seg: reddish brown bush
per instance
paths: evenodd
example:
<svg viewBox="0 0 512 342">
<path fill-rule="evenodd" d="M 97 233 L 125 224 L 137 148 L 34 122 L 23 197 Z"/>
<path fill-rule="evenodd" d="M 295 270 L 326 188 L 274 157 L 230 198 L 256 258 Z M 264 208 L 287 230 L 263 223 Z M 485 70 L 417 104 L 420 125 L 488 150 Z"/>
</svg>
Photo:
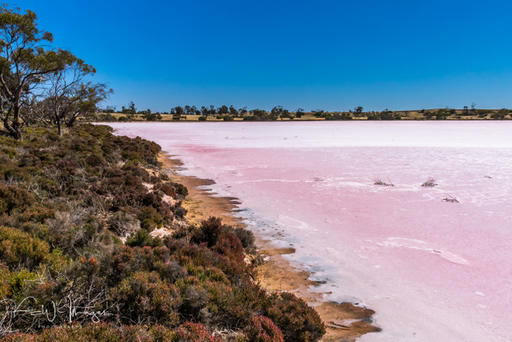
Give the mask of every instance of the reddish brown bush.
<svg viewBox="0 0 512 342">
<path fill-rule="evenodd" d="M 177 332 L 176 336 L 178 342 L 220 342 L 220 339 L 213 337 L 205 328 L 202 324 L 196 323 L 186 322 L 180 326 Z"/>
<path fill-rule="evenodd" d="M 15 209 L 22 211 L 34 201 L 34 199 L 26 190 L 13 186 L 6 186 L 0 183 L 0 214 L 6 213 L 10 216 Z"/>
<path fill-rule="evenodd" d="M 101 323 L 82 326 L 78 324 L 59 326 L 44 330 L 39 334 L 25 334 L 17 333 L 0 338 L 0 342 L 59 342 L 63 341 L 70 342 L 86 342 L 97 341 L 120 342 L 177 342 L 175 332 L 170 329 L 160 325 L 155 325 L 150 327 L 138 325 L 117 327 L 109 324 Z"/>
<path fill-rule="evenodd" d="M 262 316 L 258 316 L 251 318 L 245 332 L 250 341 L 255 342 L 284 342 L 283 335 L 281 331 L 269 318 Z"/>
<path fill-rule="evenodd" d="M 273 294 L 270 299 L 271 304 L 265 311 L 265 315 L 278 325 L 282 332 L 286 341 L 306 341 L 304 342 L 318 341 L 325 333 L 325 327 L 317 312 L 306 304 L 303 300 L 290 293 Z"/>
</svg>

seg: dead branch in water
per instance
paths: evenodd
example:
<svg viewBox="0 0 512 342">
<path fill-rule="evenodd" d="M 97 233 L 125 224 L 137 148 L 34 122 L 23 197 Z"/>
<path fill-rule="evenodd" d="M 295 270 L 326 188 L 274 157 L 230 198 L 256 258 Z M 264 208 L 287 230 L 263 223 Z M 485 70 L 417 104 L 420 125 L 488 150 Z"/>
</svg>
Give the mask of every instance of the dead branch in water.
<svg viewBox="0 0 512 342">
<path fill-rule="evenodd" d="M 453 203 L 460 203 L 458 199 L 451 195 L 449 195 L 443 199 L 443 201 Z"/>
<path fill-rule="evenodd" d="M 428 180 L 424 182 L 421 186 L 424 187 L 434 187 L 438 185 L 435 181 L 435 179 L 433 178 L 429 178 Z"/>
<path fill-rule="evenodd" d="M 394 184 L 389 180 L 386 182 L 381 179 L 377 179 L 374 181 L 374 185 L 383 186 L 394 187 Z"/>
</svg>

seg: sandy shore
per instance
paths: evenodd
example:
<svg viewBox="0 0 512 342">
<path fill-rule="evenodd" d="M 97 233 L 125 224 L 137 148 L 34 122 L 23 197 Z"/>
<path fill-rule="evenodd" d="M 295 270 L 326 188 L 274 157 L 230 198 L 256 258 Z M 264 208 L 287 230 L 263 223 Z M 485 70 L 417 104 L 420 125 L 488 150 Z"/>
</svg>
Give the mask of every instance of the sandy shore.
<svg viewBox="0 0 512 342">
<path fill-rule="evenodd" d="M 373 310 L 356 306 L 350 303 L 335 303 L 323 301 L 322 294 L 311 290 L 317 284 L 309 279 L 309 273 L 295 268 L 282 256 L 295 252 L 293 248 L 273 248 L 271 241 L 264 240 L 257 238 L 256 242 L 259 251 L 265 258 L 265 263 L 257 268 L 257 281 L 268 291 L 285 291 L 292 292 L 307 301 L 310 305 L 314 306 L 327 327 L 327 332 L 322 341 L 343 341 L 347 342 L 354 341 L 364 334 L 381 330 L 372 324 Z M 211 216 L 219 217 L 227 224 L 235 226 L 245 226 L 242 220 L 236 216 L 236 210 L 240 203 L 236 198 L 224 197 L 215 197 L 213 193 L 203 187 L 215 183 L 211 180 L 203 179 L 191 176 L 184 176 L 177 172 L 184 167 L 181 161 L 169 155 L 162 153 L 159 158 L 173 181 L 183 184 L 188 188 L 189 194 L 182 205 L 188 210 L 187 219 L 194 225 Z"/>
</svg>

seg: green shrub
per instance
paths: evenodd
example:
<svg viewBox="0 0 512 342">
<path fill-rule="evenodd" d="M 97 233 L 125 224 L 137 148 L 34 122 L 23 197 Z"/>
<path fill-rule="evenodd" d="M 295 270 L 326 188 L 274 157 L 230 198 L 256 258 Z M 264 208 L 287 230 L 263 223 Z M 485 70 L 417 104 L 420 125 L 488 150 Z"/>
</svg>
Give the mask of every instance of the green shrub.
<svg viewBox="0 0 512 342">
<path fill-rule="evenodd" d="M 119 286 L 114 290 L 113 299 L 117 303 L 120 317 L 123 322 L 137 322 L 149 324 L 164 324 L 167 326 L 175 326 L 179 321 L 179 316 L 178 309 L 181 304 L 181 298 L 176 287 L 168 282 L 164 282 L 156 272 L 144 272 L 140 271 L 135 273 L 131 276 L 122 280 Z"/>
<path fill-rule="evenodd" d="M 28 234 L 17 229 L 5 227 L 0 227 L 0 259 L 3 263 L 12 268 L 25 267 L 31 269 L 37 266 L 46 259 L 49 253 L 49 244 L 37 238 L 32 237 Z"/>
<path fill-rule="evenodd" d="M 138 218 L 141 222 L 141 228 L 146 230 L 151 231 L 156 228 L 163 226 L 164 220 L 162 216 L 155 208 L 151 207 L 143 207 L 139 213 Z"/>
<path fill-rule="evenodd" d="M 6 298 L 10 293 L 10 286 L 9 281 L 11 276 L 10 273 L 9 268 L 5 265 L 1 263 L 0 264 L 0 299 Z"/>
<path fill-rule="evenodd" d="M 12 297 L 18 300 L 20 300 L 26 295 L 29 288 L 33 288 L 36 284 L 36 280 L 38 279 L 38 275 L 29 271 L 25 269 L 19 270 L 21 271 L 11 273 L 9 279 L 9 292 Z"/>
<path fill-rule="evenodd" d="M 147 230 L 143 229 L 140 229 L 128 237 L 126 241 L 126 245 L 133 247 L 140 247 L 149 246 L 153 247 L 160 246 L 162 243 L 161 239 L 157 237 L 152 237 Z"/>
</svg>

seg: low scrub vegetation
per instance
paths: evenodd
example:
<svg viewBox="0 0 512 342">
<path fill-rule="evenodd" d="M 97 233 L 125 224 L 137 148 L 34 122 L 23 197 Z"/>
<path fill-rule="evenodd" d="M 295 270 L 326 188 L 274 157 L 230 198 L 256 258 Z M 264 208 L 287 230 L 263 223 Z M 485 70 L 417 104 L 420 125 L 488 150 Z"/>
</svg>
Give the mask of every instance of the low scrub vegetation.
<svg viewBox="0 0 512 342">
<path fill-rule="evenodd" d="M 188 193 L 185 187 L 171 181 L 160 171 L 158 160 L 159 146 L 143 139 L 114 136 L 106 126 L 79 125 L 60 136 L 48 128 L 25 128 L 23 140 L 0 136 L 0 285 L 0 341 L 224 341 L 317 341 L 326 332 L 318 314 L 302 300 L 290 293 L 268 294 L 253 281 L 254 266 L 246 262 L 245 254 L 254 252 L 254 237 L 249 231 L 225 225 L 217 218 L 210 218 L 197 227 L 190 225 L 184 217 L 186 212 L 181 203 Z M 159 238 L 150 234 L 155 228 L 167 228 L 172 234 Z"/>
</svg>

